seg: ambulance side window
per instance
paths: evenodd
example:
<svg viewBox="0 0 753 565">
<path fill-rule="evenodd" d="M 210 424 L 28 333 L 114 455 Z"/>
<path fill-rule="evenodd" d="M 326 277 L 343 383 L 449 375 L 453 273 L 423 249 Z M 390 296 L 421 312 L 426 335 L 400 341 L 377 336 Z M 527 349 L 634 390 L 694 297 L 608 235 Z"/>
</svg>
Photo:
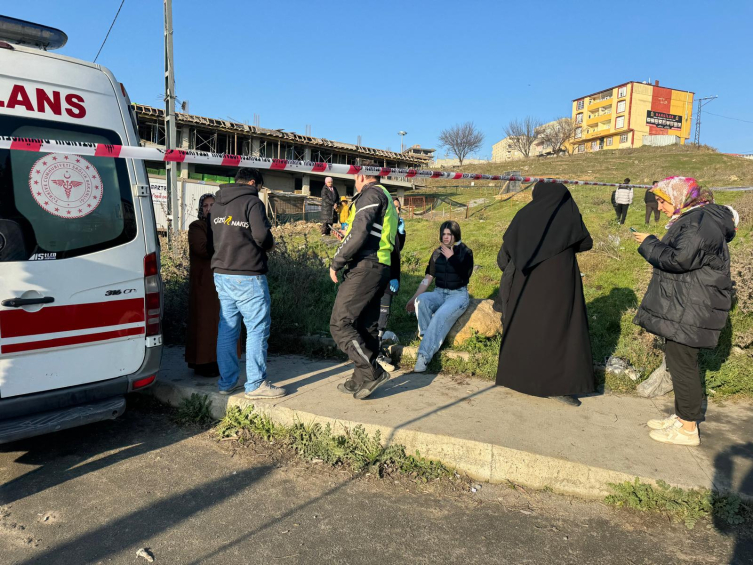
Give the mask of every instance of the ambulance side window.
<svg viewBox="0 0 753 565">
<path fill-rule="evenodd" d="M 88 254 L 128 242 L 136 236 L 137 226 L 130 184 L 125 163 L 122 159 L 10 150 L 0 150 L 0 262 L 15 261 L 61 259 Z M 0 135 L 82 142 L 121 144 L 121 139 L 112 131 L 26 119 L 2 117 L 0 121 Z"/>
</svg>

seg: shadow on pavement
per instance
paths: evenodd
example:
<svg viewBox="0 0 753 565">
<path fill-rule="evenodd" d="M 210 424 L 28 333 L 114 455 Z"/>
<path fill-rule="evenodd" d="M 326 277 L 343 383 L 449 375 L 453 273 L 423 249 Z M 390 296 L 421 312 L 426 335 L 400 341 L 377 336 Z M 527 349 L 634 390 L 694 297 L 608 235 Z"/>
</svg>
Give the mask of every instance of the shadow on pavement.
<svg viewBox="0 0 753 565">
<path fill-rule="evenodd" d="M 163 430 L 153 425 L 156 420 L 155 415 L 143 410 L 148 406 L 153 413 L 156 402 L 151 397 L 135 394 L 127 398 L 128 406 L 124 415 L 117 419 L 18 441 L 0 446 L 0 452 L 23 452 L 14 462 L 36 468 L 0 485 L 0 505 L 6 505 L 47 490 L 69 481 L 100 470 L 130 458 L 163 448 L 200 432 L 182 428 Z"/>
</svg>

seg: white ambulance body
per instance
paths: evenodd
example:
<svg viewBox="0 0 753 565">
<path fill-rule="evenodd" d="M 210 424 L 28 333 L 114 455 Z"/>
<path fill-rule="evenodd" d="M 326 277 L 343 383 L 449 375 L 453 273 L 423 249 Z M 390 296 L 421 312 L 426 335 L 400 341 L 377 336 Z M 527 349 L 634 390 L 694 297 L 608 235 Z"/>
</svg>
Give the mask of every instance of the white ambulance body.
<svg viewBox="0 0 753 565">
<path fill-rule="evenodd" d="M 0 443 L 120 416 L 125 408 L 125 393 L 153 384 L 161 360 L 161 281 L 159 275 L 159 247 L 146 169 L 142 161 L 0 149 L 0 412 Z M 125 91 L 107 68 L 14 43 L 0 26 L 0 136 L 127 145 L 139 144 L 135 122 Z"/>
</svg>

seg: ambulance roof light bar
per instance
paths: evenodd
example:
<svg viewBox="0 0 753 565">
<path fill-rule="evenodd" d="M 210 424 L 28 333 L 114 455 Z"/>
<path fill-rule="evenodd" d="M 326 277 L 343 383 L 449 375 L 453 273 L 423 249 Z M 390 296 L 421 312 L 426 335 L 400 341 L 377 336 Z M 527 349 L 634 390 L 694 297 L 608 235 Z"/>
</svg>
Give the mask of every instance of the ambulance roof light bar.
<svg viewBox="0 0 753 565">
<path fill-rule="evenodd" d="M 61 48 L 67 43 L 68 37 L 64 32 L 58 29 L 6 16 L 0 15 L 0 41 L 6 41 L 10 43 L 29 46 L 39 48 L 45 50 L 53 50 Z"/>
</svg>

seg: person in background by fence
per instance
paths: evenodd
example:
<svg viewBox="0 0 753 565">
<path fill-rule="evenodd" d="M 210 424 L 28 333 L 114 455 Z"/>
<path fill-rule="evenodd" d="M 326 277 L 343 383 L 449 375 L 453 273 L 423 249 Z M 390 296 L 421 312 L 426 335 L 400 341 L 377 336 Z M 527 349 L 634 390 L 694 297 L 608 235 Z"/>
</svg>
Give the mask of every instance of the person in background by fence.
<svg viewBox="0 0 753 565">
<path fill-rule="evenodd" d="M 401 207 L 399 199 L 396 196 L 393 200 L 398 219 L 396 242 L 391 257 L 391 277 L 389 285 L 384 294 L 381 300 L 378 327 L 380 346 L 380 352 L 377 358 L 377 362 L 388 372 L 394 371 L 396 369 L 383 347 L 382 342 L 385 337 L 385 332 L 389 318 L 392 300 L 395 295 L 399 292 L 401 275 L 401 252 L 405 244 L 406 238 L 405 222 L 400 215 Z M 396 337 L 392 334 L 393 342 Z"/>
<path fill-rule="evenodd" d="M 245 397 L 250 398 L 276 398 L 286 395 L 285 390 L 268 383 L 266 367 L 268 341 L 271 323 L 271 300 L 266 275 L 268 271 L 267 254 L 275 244 L 264 205 L 257 195 L 264 178 L 256 168 L 239 168 L 233 184 L 221 185 L 210 218 L 214 250 L 211 265 L 214 272 L 214 281 L 220 301 L 221 311 L 217 343 L 217 358 L 220 371 L 219 394 L 228 395 L 242 388 L 239 382 L 239 365 L 236 349 L 243 319 L 247 332 Z"/>
<path fill-rule="evenodd" d="M 615 202 L 616 206 L 615 208 L 618 221 L 622 226 L 625 222 L 625 221 L 629 206 L 632 204 L 634 195 L 632 187 L 628 186 L 630 182 L 630 178 L 625 178 L 622 185 L 618 186 L 615 192 Z"/>
<path fill-rule="evenodd" d="M 576 395 L 592 393 L 595 388 L 594 372 L 587 313 L 580 271 L 576 254 L 591 249 L 593 242 L 571 193 L 564 185 L 538 182 L 533 189 L 531 202 L 518 211 L 504 235 L 497 261 L 503 273 L 495 309 L 502 313 L 503 329 L 496 380 L 496 384 L 533 396 L 551 397 L 572 406 L 581 405 Z"/>
<path fill-rule="evenodd" d="M 645 226 L 649 227 L 652 212 L 654 216 L 654 223 L 658 223 L 660 214 L 658 203 L 653 190 L 657 187 L 658 181 L 652 181 L 653 188 L 645 191 L 644 202 L 646 207 L 645 216 Z"/>
<path fill-rule="evenodd" d="M 734 214 L 729 208 L 715 204 L 711 191 L 701 188 L 695 179 L 684 177 L 669 177 L 658 183 L 654 190 L 660 210 L 669 217 L 668 230 L 662 239 L 646 233 L 635 233 L 634 237 L 640 244 L 638 252 L 653 268 L 653 276 L 633 322 L 654 335 L 665 338 L 666 365 L 672 380 L 675 397 L 675 413 L 665 419 L 650 420 L 647 424 L 651 430 L 650 437 L 658 442 L 695 447 L 701 443 L 697 422 L 703 419 L 703 389 L 698 363 L 699 348 L 716 348 L 732 305 L 733 285 L 731 277 L 728 243 L 736 236 Z"/>
<path fill-rule="evenodd" d="M 187 364 L 198 376 L 215 377 L 219 375 L 216 356 L 217 334 L 220 316 L 220 304 L 214 284 L 211 267 L 211 247 L 208 240 L 208 219 L 215 200 L 214 194 L 208 193 L 200 196 L 198 208 L 198 219 L 189 224 L 188 233 L 189 257 L 189 299 L 185 357 Z"/>
<path fill-rule="evenodd" d="M 333 223 L 337 223 L 337 209 L 339 205 L 340 196 L 338 191 L 334 184 L 332 177 L 326 177 L 324 186 L 321 193 L 321 225 L 320 229 L 323 236 L 330 235 Z"/>
<path fill-rule="evenodd" d="M 340 283 L 331 315 L 330 326 L 331 335 L 339 347 L 355 365 L 353 376 L 337 386 L 338 390 L 351 395 L 356 399 L 365 399 L 391 376 L 376 361 L 379 351 L 378 321 L 380 314 L 380 301 L 389 284 L 391 276 L 390 268 L 392 252 L 396 244 L 398 217 L 390 195 L 380 183 L 380 177 L 363 172 L 355 174 L 355 186 L 357 193 L 351 204 L 347 233 L 336 232 L 343 240 L 331 263 L 330 277 L 334 284 L 338 283 L 337 273 L 347 266 L 342 283 Z"/>
<path fill-rule="evenodd" d="M 418 319 L 418 333 L 421 340 L 413 373 L 425 372 L 429 363 L 439 349 L 453 325 L 468 307 L 470 300 L 467 287 L 474 265 L 473 251 L 461 242 L 461 229 L 456 221 L 446 221 L 440 225 L 439 236 L 440 246 L 433 252 L 425 272 L 425 277 L 406 307 L 409 312 L 416 312 Z M 435 291 L 425 292 L 434 281 Z"/>
</svg>

